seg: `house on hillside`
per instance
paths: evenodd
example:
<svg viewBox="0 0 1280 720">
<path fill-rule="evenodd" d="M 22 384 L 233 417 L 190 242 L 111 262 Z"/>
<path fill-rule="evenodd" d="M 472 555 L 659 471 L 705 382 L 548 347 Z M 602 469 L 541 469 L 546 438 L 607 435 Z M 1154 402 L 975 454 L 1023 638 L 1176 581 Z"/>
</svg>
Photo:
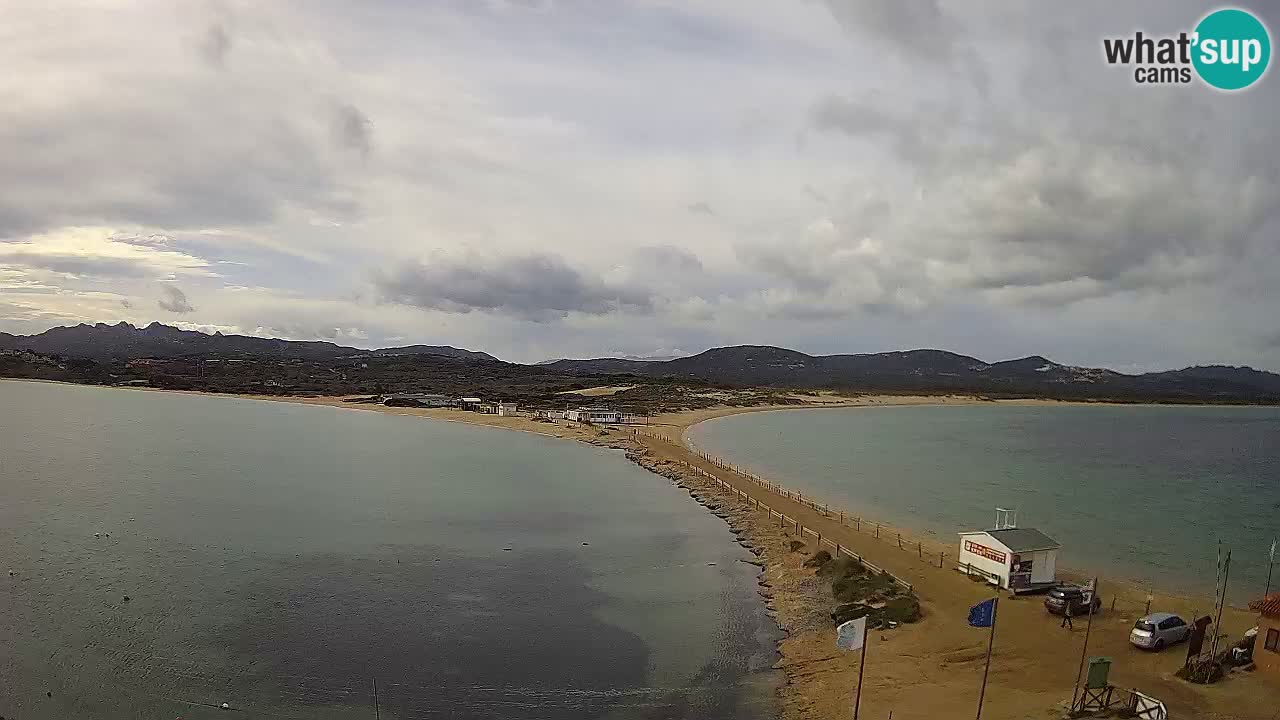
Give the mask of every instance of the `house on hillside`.
<svg viewBox="0 0 1280 720">
<path fill-rule="evenodd" d="M 1258 631 L 1255 641 L 1252 657 L 1258 671 L 1276 680 L 1280 680 L 1280 592 L 1272 593 L 1261 599 L 1250 603 L 1249 609 L 1260 613 L 1258 624 Z"/>
<path fill-rule="evenodd" d="M 960 533 L 960 539 L 957 570 L 972 575 L 980 575 L 993 584 L 1016 593 L 1042 591 L 1056 585 L 1056 557 L 1061 544 L 1037 529 L 1007 526 L 989 530 Z"/>
</svg>

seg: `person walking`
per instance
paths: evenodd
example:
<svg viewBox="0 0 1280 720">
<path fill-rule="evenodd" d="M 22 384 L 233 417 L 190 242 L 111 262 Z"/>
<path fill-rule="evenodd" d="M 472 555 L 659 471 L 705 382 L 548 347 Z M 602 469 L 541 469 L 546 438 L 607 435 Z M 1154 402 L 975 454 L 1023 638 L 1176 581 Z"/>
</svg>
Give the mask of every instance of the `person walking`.
<svg viewBox="0 0 1280 720">
<path fill-rule="evenodd" d="M 1073 606 L 1069 599 L 1064 608 L 1063 619 L 1060 627 L 1066 628 L 1070 630 L 1074 630 L 1073 623 Z"/>
</svg>

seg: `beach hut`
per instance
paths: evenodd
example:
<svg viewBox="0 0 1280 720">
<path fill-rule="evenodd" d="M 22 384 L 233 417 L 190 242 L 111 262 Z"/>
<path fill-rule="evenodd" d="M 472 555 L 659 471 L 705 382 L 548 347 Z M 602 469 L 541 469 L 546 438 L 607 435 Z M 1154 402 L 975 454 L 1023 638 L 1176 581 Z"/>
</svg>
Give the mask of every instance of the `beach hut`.
<svg viewBox="0 0 1280 720">
<path fill-rule="evenodd" d="M 517 416 L 517 405 L 514 403 L 504 403 L 497 403 L 497 415 L 505 417 Z"/>
<path fill-rule="evenodd" d="M 1280 593 L 1272 593 L 1260 600 L 1250 603 L 1249 608 L 1259 613 L 1258 630 L 1253 651 L 1253 660 L 1260 673 L 1280 682 Z"/>
<path fill-rule="evenodd" d="M 980 575 L 993 584 L 1016 593 L 1043 591 L 1056 585 L 1056 557 L 1061 544 L 1037 529 L 1017 527 L 1008 511 L 999 510 L 996 529 L 960 533 L 960 539 L 957 570 L 972 575 Z"/>
</svg>

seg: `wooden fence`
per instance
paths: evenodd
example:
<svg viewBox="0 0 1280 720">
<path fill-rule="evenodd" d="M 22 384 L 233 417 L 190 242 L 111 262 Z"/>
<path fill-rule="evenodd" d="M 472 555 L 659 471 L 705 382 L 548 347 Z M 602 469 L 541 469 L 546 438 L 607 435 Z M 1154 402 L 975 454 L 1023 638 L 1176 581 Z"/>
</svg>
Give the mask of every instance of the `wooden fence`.
<svg viewBox="0 0 1280 720">
<path fill-rule="evenodd" d="M 822 535 L 819 531 L 805 526 L 801 520 L 787 515 L 746 491 L 741 490 L 714 474 L 683 460 L 679 460 L 682 466 L 691 473 L 715 482 L 724 490 L 749 507 L 767 512 L 771 518 L 776 518 L 781 528 L 791 528 L 801 540 L 807 542 L 812 537 L 815 551 L 829 547 L 834 557 L 844 556 L 852 558 L 873 572 L 890 576 L 895 583 L 909 591 L 913 591 L 913 585 L 898 576 L 871 562 L 852 550 Z M 731 472 L 769 491 L 800 503 L 845 527 L 891 543 L 895 540 L 900 549 L 908 552 L 915 543 L 918 557 L 923 560 L 936 554 L 924 550 L 922 543 L 905 540 L 898 531 L 880 532 L 884 526 L 841 511 L 833 511 L 829 506 L 795 492 L 694 449 L 688 449 L 705 461 Z M 675 444 L 669 437 L 638 429 L 632 429 L 633 434 Z M 945 562 L 946 552 L 938 553 L 938 566 L 942 567 Z"/>
</svg>

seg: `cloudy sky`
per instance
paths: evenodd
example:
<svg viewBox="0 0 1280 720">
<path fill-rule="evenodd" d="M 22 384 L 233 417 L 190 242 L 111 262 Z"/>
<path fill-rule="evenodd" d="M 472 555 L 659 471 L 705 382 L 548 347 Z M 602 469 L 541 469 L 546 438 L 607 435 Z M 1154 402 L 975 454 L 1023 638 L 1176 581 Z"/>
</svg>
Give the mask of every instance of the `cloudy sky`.
<svg viewBox="0 0 1280 720">
<path fill-rule="evenodd" d="M 1104 65 L 1102 37 L 1189 30 L 1210 5 L 1172 1 L 978 4 L 935 0 L 369 0 L 362 2 L 0 2 L 0 330 L 23 334 L 84 321 L 150 323 L 367 346 L 425 342 L 487 350 L 505 359 L 689 353 L 724 344 L 776 344 L 821 354 L 938 346 L 992 360 L 1037 353 L 1065 363 L 1139 370 L 1218 362 L 1280 370 L 1280 82 L 1274 71 L 1249 91 L 1225 95 L 1202 86 L 1136 86 L 1131 71 Z M 1280 6 L 1250 3 L 1273 30 L 1280 27 Z"/>
</svg>

